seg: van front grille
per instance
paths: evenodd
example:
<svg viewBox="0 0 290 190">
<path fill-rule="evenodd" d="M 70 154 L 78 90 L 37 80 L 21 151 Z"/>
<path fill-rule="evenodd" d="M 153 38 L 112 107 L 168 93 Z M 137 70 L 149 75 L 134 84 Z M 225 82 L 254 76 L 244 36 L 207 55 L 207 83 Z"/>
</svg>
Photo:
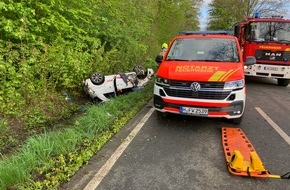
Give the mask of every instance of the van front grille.
<svg viewBox="0 0 290 190">
<path fill-rule="evenodd" d="M 193 82 L 187 81 L 170 81 L 169 84 L 171 86 L 164 86 L 164 90 L 168 96 L 184 98 L 203 99 L 221 100 L 225 99 L 230 95 L 231 91 L 227 91 L 223 89 L 224 85 L 224 82 L 198 82 L 202 88 L 198 91 L 192 91 L 190 87 Z"/>
</svg>

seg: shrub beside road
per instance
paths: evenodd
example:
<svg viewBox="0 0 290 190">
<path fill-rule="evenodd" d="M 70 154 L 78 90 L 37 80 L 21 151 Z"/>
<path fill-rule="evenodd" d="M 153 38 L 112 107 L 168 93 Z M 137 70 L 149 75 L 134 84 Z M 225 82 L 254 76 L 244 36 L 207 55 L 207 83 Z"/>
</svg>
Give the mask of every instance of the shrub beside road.
<svg viewBox="0 0 290 190">
<path fill-rule="evenodd" d="M 125 95 L 114 98 L 107 102 L 97 105 L 87 107 L 85 113 L 76 118 L 72 126 L 62 130 L 48 132 L 29 138 L 14 156 L 4 158 L 0 163 L 0 170 L 5 172 L 0 172 L 0 189 L 5 189 L 9 188 L 16 189 L 57 189 L 62 182 L 68 181 L 71 176 L 84 164 L 86 164 L 93 154 L 95 153 L 139 111 L 152 97 L 153 79 L 144 89 Z"/>
</svg>

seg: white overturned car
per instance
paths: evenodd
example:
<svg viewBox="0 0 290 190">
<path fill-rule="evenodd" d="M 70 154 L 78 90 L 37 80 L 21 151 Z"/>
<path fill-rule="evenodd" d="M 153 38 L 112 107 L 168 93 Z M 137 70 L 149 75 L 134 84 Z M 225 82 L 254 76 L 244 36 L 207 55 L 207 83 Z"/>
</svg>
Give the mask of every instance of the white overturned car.
<svg viewBox="0 0 290 190">
<path fill-rule="evenodd" d="M 94 102 L 108 101 L 111 96 L 116 96 L 123 93 L 132 91 L 143 88 L 149 81 L 154 74 L 153 69 L 145 69 L 142 65 L 138 65 L 133 68 L 133 72 L 120 73 L 112 75 L 105 76 L 100 73 L 94 72 L 89 78 L 84 81 L 84 90 Z"/>
</svg>

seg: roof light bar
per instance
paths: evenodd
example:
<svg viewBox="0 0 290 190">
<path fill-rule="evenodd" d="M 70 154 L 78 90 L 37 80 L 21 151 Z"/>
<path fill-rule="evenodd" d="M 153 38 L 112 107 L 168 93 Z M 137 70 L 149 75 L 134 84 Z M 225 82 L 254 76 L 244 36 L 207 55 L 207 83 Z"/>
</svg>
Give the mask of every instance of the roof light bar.
<svg viewBox="0 0 290 190">
<path fill-rule="evenodd" d="M 180 31 L 179 34 L 186 35 L 198 34 L 205 35 L 228 35 L 233 33 L 232 31 L 220 30 L 216 31 Z"/>
</svg>

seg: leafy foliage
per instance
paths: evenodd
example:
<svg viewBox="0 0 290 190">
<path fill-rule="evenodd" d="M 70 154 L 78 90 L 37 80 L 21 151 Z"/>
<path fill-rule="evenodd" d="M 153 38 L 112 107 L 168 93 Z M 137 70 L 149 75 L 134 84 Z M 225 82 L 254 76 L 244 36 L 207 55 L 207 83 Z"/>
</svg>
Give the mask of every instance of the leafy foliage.
<svg viewBox="0 0 290 190">
<path fill-rule="evenodd" d="M 160 50 L 160 44 L 167 42 L 182 29 L 198 29 L 198 6 L 202 0 L 105 0 L 11 0 L 1 0 L 0 5 L 0 136 L 0 145 L 1 155 L 5 155 L 6 149 L 20 147 L 21 143 L 30 136 L 53 130 L 55 122 L 65 120 L 70 117 L 80 109 L 79 97 L 83 96 L 82 81 L 95 71 L 110 74 L 125 70 L 131 70 L 135 65 L 140 64 L 152 67 L 157 67 L 153 60 Z M 0 178 L 0 182 L 7 180 L 8 186 L 12 186 L 15 181 L 10 176 L 18 176 L 19 183 L 31 175 L 25 170 L 20 172 L 18 168 L 33 168 L 35 163 L 32 154 L 44 158 L 52 152 L 41 153 L 36 151 L 30 154 L 25 154 L 25 159 L 32 161 L 28 165 L 14 164 L 17 160 L 6 167 L 15 166 L 10 173 Z M 98 113 L 97 118 L 103 121 L 104 126 L 98 126 L 98 132 L 107 131 L 104 119 L 108 116 Z M 60 148 L 59 152 L 54 152 L 56 158 L 66 154 L 66 149 Z M 30 143 L 41 149 L 45 144 L 37 140 Z M 119 110 L 115 110 L 114 120 L 123 116 Z M 66 101 L 66 94 L 72 95 L 72 101 Z M 94 124 L 92 120 L 83 124 L 87 127 Z M 73 139 L 78 139 L 84 137 L 80 135 Z M 114 126 L 113 132 L 119 131 Z M 124 125 L 125 120 L 118 123 Z M 109 104 L 112 110 L 115 106 Z M 32 146 L 28 149 L 34 150 Z"/>
<path fill-rule="evenodd" d="M 83 164 L 87 163 L 91 156 L 97 151 L 117 132 L 153 97 L 152 93 L 153 81 L 141 91 L 133 92 L 127 95 L 121 96 L 98 106 L 87 107 L 87 112 L 80 117 L 76 118 L 75 123 L 69 128 L 62 131 L 57 131 L 49 132 L 29 138 L 24 145 L 15 156 L 7 157 L 0 161 L 0 170 L 5 172 L 0 173 L 0 189 L 5 189 L 9 188 L 16 189 L 56 189 L 62 183 L 68 180 Z M 11 178 L 12 175 L 16 177 Z"/>
<path fill-rule="evenodd" d="M 160 47 L 156 47 L 164 41 L 169 41 L 178 31 L 187 27 L 197 27 L 197 6 L 193 6 L 195 1 L 188 0 L 182 1 L 152 0 L 148 1 L 144 0 L 137 1 L 131 0 L 123 0 L 119 1 L 113 0 L 102 1 L 98 0 L 76 0 L 72 1 L 64 0 L 44 0 L 32 1 L 5 0 L 0 3 L 0 69 L 1 73 L 0 78 L 0 115 L 11 115 L 22 120 L 27 113 L 27 107 L 36 107 L 40 115 L 46 114 L 45 105 L 39 105 L 39 101 L 48 101 L 52 99 L 57 103 L 61 102 L 56 95 L 65 91 L 79 91 L 83 80 L 91 73 L 96 70 L 105 74 L 132 69 L 134 65 L 139 64 L 156 55 Z M 42 122 L 52 119 L 48 117 Z M 174 18 L 174 24 L 171 23 Z"/>
<path fill-rule="evenodd" d="M 150 0 L 155 3 L 151 7 L 154 13 L 152 17 L 153 18 L 152 27 L 152 32 L 150 37 L 148 41 L 151 45 L 152 49 L 149 49 L 149 53 L 156 54 L 156 49 L 161 49 L 160 44 L 165 42 L 169 43 L 172 38 L 181 31 L 186 30 L 199 30 L 199 20 L 198 22 L 199 9 L 198 9 L 202 2 L 202 0 L 161 0 L 155 1 L 157 0 Z"/>
<path fill-rule="evenodd" d="M 234 24 L 245 17 L 253 16 L 255 12 L 259 12 L 264 16 L 270 16 L 280 14 L 282 14 L 286 12 L 285 6 L 290 0 L 245 0 L 241 1 L 231 0 L 213 0 L 209 5 L 209 13 L 210 17 L 207 29 L 214 30 L 231 30 Z"/>
</svg>

